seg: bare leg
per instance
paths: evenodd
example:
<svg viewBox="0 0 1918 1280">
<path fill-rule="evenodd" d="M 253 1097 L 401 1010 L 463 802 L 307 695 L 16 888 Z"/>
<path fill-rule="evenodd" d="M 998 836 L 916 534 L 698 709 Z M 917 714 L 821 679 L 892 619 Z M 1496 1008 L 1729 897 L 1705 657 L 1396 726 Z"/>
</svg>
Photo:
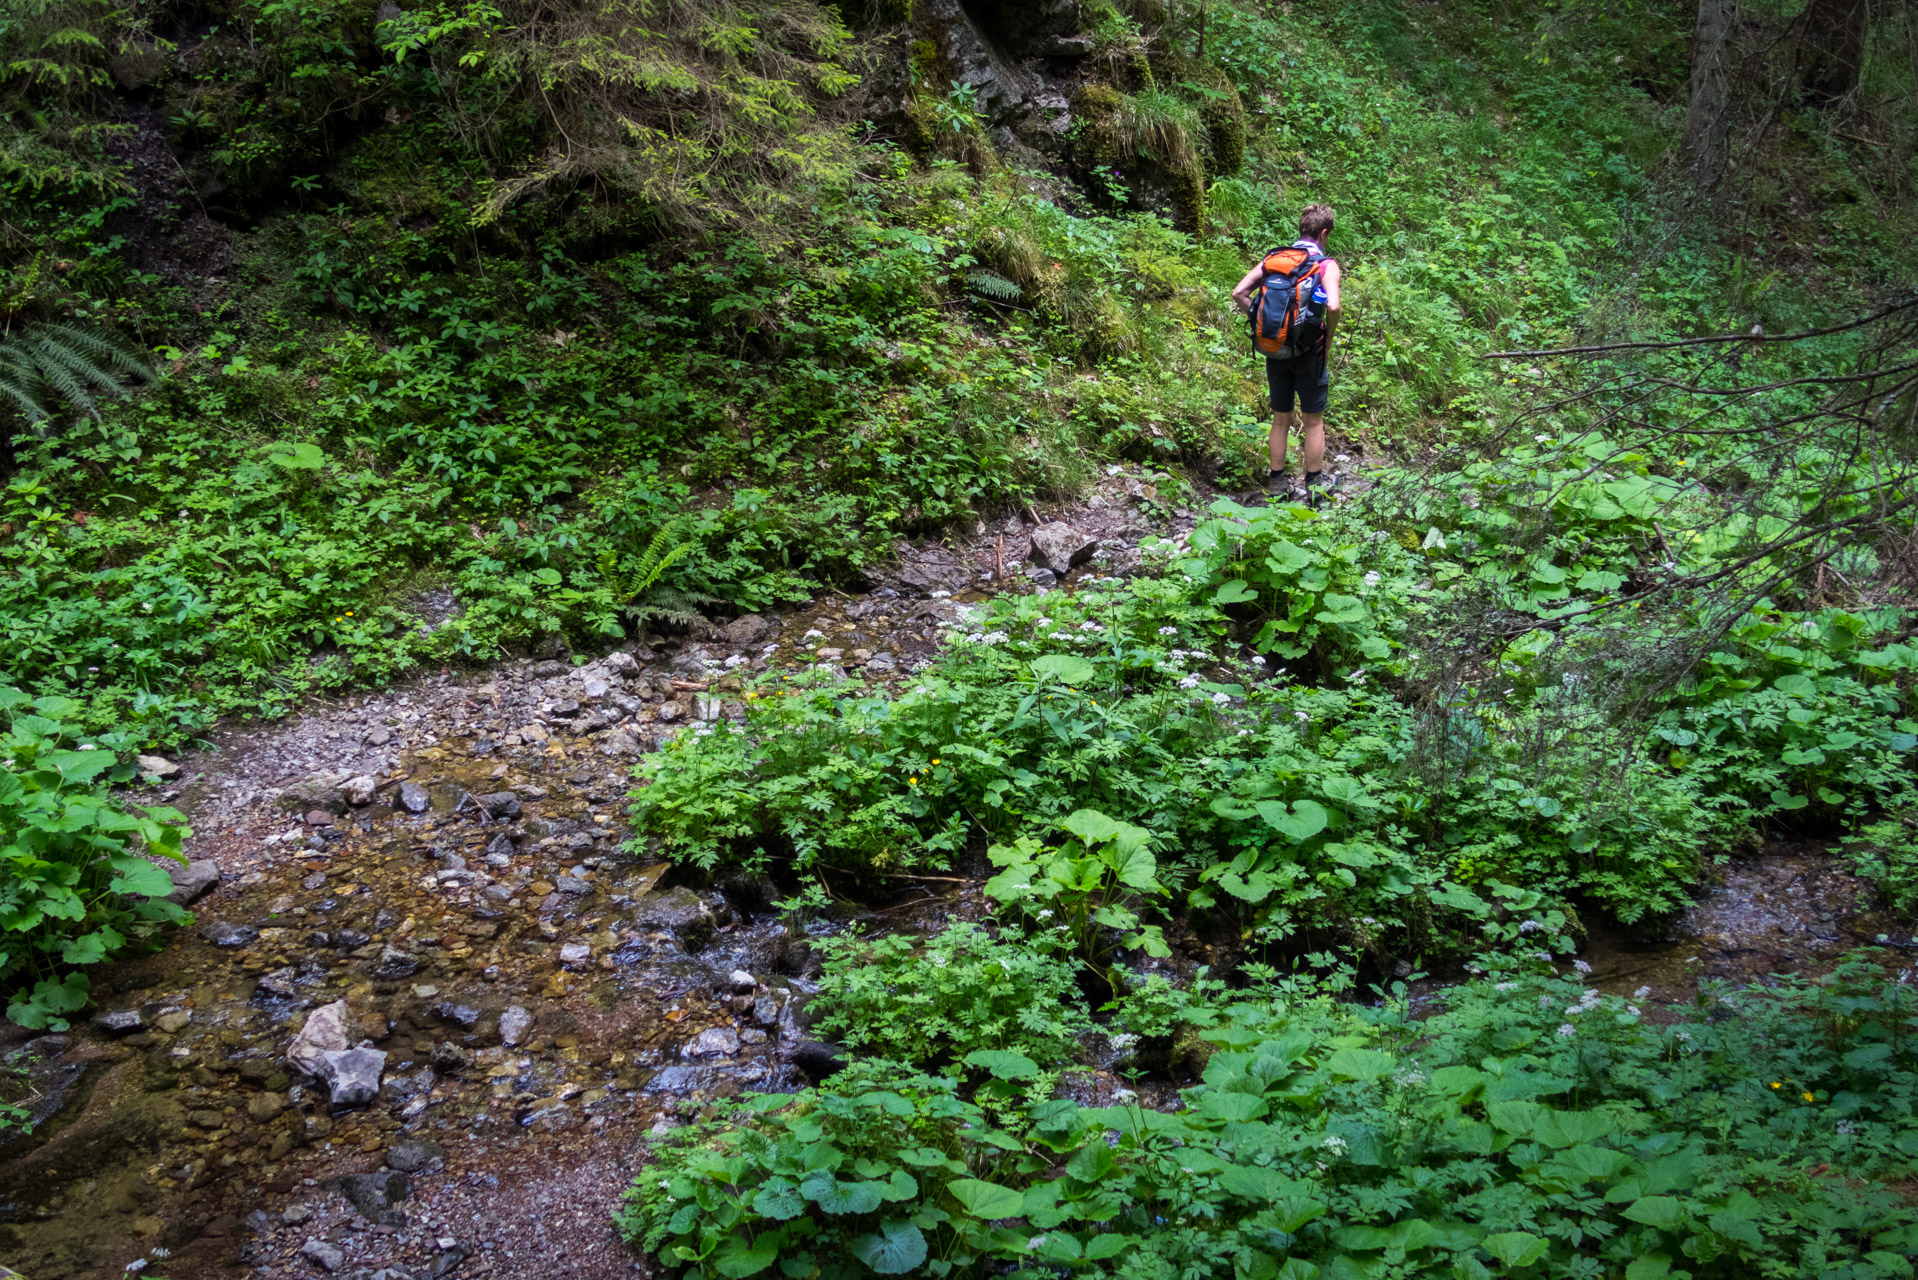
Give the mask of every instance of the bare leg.
<svg viewBox="0 0 1918 1280">
<path fill-rule="evenodd" d="M 1302 413 L 1303 427 L 1302 431 L 1304 468 L 1307 473 L 1317 473 L 1323 470 L 1325 449 L 1324 415 L 1320 413 Z M 1283 458 L 1283 444 L 1278 446 L 1279 456 Z"/>
<path fill-rule="evenodd" d="M 1274 412 L 1268 446 L 1269 466 L 1272 471 L 1283 471 L 1287 456 L 1289 423 L 1291 414 Z"/>
</svg>

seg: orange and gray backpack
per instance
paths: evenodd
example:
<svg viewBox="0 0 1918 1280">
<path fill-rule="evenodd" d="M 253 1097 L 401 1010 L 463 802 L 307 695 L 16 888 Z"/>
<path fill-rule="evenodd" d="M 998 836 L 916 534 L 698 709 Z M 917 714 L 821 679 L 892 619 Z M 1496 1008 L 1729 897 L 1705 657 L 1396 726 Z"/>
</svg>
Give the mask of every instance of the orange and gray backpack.
<svg viewBox="0 0 1918 1280">
<path fill-rule="evenodd" d="M 1314 242 L 1303 240 L 1267 254 L 1263 261 L 1264 277 L 1253 296 L 1249 317 L 1253 345 L 1258 352 L 1272 359 L 1313 353 L 1323 348 L 1327 297 L 1321 274 L 1328 259 Z"/>
</svg>

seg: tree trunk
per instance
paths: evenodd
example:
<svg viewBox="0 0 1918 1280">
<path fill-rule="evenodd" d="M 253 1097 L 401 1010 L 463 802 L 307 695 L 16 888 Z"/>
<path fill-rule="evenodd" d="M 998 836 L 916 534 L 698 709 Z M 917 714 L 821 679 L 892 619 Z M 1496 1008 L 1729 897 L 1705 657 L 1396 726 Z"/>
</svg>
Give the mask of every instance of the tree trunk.
<svg viewBox="0 0 1918 1280">
<path fill-rule="evenodd" d="M 1732 42 L 1738 18 L 1738 0 L 1699 0 L 1684 142 L 1687 163 L 1696 186 L 1708 191 L 1715 188 L 1722 176 L 1726 158 L 1730 100 L 1729 69 Z"/>
<path fill-rule="evenodd" d="M 1868 24 L 1868 0 L 1811 0 L 1803 16 L 1804 36 L 1800 46 L 1800 83 L 1810 97 L 1827 102 L 1835 101 L 1851 93 L 1858 86 Z"/>
</svg>

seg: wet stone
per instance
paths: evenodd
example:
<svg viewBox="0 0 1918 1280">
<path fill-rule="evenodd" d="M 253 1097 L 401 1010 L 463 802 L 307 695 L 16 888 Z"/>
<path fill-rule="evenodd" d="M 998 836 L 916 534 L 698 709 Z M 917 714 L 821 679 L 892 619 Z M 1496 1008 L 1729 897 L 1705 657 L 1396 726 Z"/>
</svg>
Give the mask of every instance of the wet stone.
<svg viewBox="0 0 1918 1280">
<path fill-rule="evenodd" d="M 259 1093 L 249 1099 L 247 1105 L 248 1116 L 256 1123 L 265 1124 L 275 1119 L 287 1109 L 288 1101 L 284 1095 L 277 1093 Z"/>
<path fill-rule="evenodd" d="M 220 921 L 206 923 L 200 930 L 201 936 L 216 947 L 225 948 L 235 948 L 249 945 L 259 937 L 259 930 L 252 926 Z"/>
<path fill-rule="evenodd" d="M 110 1035 L 118 1036 L 131 1034 L 142 1030 L 145 1025 L 144 1017 L 137 1008 L 104 1012 L 97 1015 L 92 1020 L 94 1026 Z"/>
<path fill-rule="evenodd" d="M 409 781 L 402 783 L 398 789 L 398 800 L 401 808 L 410 813 L 417 814 L 425 812 L 431 802 L 431 797 L 426 788 L 416 783 Z"/>
<path fill-rule="evenodd" d="M 590 892 L 592 887 L 589 881 L 571 875 L 559 875 L 554 882 L 554 888 L 558 893 L 573 895 L 582 895 Z M 587 846 L 590 847 L 590 839 Z"/>
<path fill-rule="evenodd" d="M 323 1239 L 313 1239 L 305 1242 L 300 1249 L 300 1255 L 329 1273 L 338 1272 L 345 1264 L 345 1254 L 339 1247 Z"/>
<path fill-rule="evenodd" d="M 346 1050 L 349 1043 L 346 1028 L 349 1014 L 344 1001 L 336 1001 L 312 1011 L 285 1053 L 286 1064 L 303 1075 L 320 1075 L 326 1053 Z"/>
<path fill-rule="evenodd" d="M 373 776 L 361 774 L 348 779 L 341 786 L 342 795 L 350 806 L 363 807 L 371 803 L 377 790 L 377 784 Z"/>
<path fill-rule="evenodd" d="M 394 1206 L 411 1196 L 411 1183 L 406 1171 L 391 1171 L 341 1176 L 332 1183 L 365 1220 L 382 1225 L 402 1225 L 406 1218 L 394 1210 Z"/>
<path fill-rule="evenodd" d="M 364 740 L 367 744 L 376 747 L 384 747 L 392 742 L 394 736 L 391 730 L 384 726 L 376 726 L 366 733 Z"/>
<path fill-rule="evenodd" d="M 154 1021 L 155 1030 L 168 1034 L 176 1034 L 189 1025 L 192 1019 L 192 1012 L 184 1010 L 176 1010 L 161 1014 Z"/>
<path fill-rule="evenodd" d="M 690 1059 L 733 1056 L 738 1053 L 740 1046 L 739 1034 L 729 1028 L 715 1027 L 699 1033 L 681 1051 L 681 1056 Z"/>
<path fill-rule="evenodd" d="M 272 997 L 283 998 L 290 998 L 297 993 L 296 982 L 296 970 L 289 965 L 262 975 L 258 980 L 257 989 Z"/>
<path fill-rule="evenodd" d="M 515 792 L 508 790 L 483 794 L 476 797 L 477 803 L 492 817 L 517 817 L 521 811 L 521 804 L 519 798 Z"/>
<path fill-rule="evenodd" d="M 478 1024 L 483 1016 L 482 1010 L 475 1006 L 446 1000 L 435 1007 L 435 1012 L 441 1020 L 452 1023 L 469 1030 Z"/>
<path fill-rule="evenodd" d="M 534 1022 L 532 1016 L 523 1006 L 513 1005 L 506 1008 L 501 1014 L 499 1026 L 502 1043 L 509 1047 L 516 1046 L 521 1043 Z"/>
<path fill-rule="evenodd" d="M 430 1139 L 409 1136 L 399 1139 L 386 1153 L 385 1160 L 389 1167 L 405 1173 L 433 1172 L 443 1167 L 445 1158 L 444 1148 Z"/>
<path fill-rule="evenodd" d="M 393 980 L 409 977 L 418 972 L 422 964 L 417 957 L 388 945 L 382 948 L 373 976 L 380 979 Z"/>
<path fill-rule="evenodd" d="M 304 817 L 304 821 L 311 827 L 330 827 L 336 822 L 335 815 L 328 811 L 316 809 L 307 812 Z"/>
<path fill-rule="evenodd" d="M 165 900 L 180 906 L 188 905 L 205 894 L 219 883 L 220 873 L 216 864 L 210 859 L 197 859 L 190 862 L 184 867 L 168 867 L 174 887 Z"/>
<path fill-rule="evenodd" d="M 370 1049 L 350 1049 L 342 1051 L 329 1051 L 321 1055 L 320 1079 L 327 1085 L 332 1104 L 337 1108 L 367 1106 L 378 1096 L 381 1078 L 387 1056 L 384 1052 Z"/>
<path fill-rule="evenodd" d="M 432 787 L 428 794 L 430 808 L 436 813 L 449 814 L 459 809 L 469 799 L 469 793 L 463 788 L 456 785 L 444 784 Z"/>
<path fill-rule="evenodd" d="M 300 882 L 300 887 L 305 890 L 312 891 L 321 888 L 326 882 L 325 873 L 316 871 L 303 878 Z"/>
</svg>

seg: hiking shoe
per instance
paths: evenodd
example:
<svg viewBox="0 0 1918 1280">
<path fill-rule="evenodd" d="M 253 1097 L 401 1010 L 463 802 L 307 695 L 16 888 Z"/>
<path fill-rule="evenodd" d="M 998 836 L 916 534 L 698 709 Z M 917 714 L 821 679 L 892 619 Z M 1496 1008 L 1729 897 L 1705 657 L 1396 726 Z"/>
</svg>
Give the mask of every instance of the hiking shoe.
<svg viewBox="0 0 1918 1280">
<path fill-rule="evenodd" d="M 1291 496 L 1292 489 L 1282 472 L 1269 471 L 1266 486 L 1267 496 L 1274 498 L 1282 498 Z"/>
<path fill-rule="evenodd" d="M 1340 483 L 1341 476 L 1336 473 L 1326 473 L 1321 476 L 1316 484 L 1309 483 L 1305 486 L 1304 499 L 1307 505 L 1316 508 L 1322 505 Z"/>
</svg>

